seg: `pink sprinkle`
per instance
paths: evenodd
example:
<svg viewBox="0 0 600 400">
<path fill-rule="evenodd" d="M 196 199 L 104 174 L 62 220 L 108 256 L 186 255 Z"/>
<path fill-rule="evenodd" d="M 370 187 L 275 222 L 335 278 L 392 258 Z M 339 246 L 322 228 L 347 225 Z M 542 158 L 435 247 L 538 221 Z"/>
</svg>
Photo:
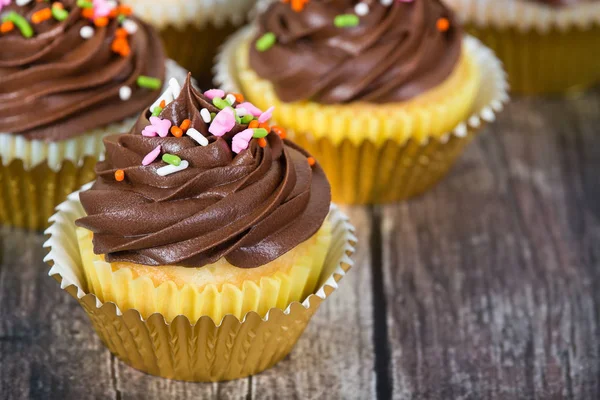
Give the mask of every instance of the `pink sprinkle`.
<svg viewBox="0 0 600 400">
<path fill-rule="evenodd" d="M 235 135 L 232 142 L 232 150 L 237 154 L 244 150 L 248 148 L 249 143 L 252 138 L 254 133 L 254 129 L 247 129 Z"/>
<path fill-rule="evenodd" d="M 223 98 L 225 96 L 225 92 L 223 90 L 217 89 L 210 89 L 204 93 L 205 96 L 211 100 L 217 97 L 219 98 Z"/>
<path fill-rule="evenodd" d="M 149 125 L 142 131 L 142 135 L 146 137 L 153 137 L 157 136 L 157 131 L 155 127 L 151 125 Z"/>
<path fill-rule="evenodd" d="M 236 106 L 236 109 L 243 108 L 253 116 L 256 117 L 260 116 L 263 112 L 251 103 L 249 102 L 245 102 Z"/>
<path fill-rule="evenodd" d="M 4 6 L 6 6 L 10 5 L 11 1 L 12 0 L 0 0 L 0 12 Z"/>
<path fill-rule="evenodd" d="M 161 137 L 167 137 L 169 133 L 169 129 L 170 129 L 172 125 L 171 121 L 166 119 L 162 119 L 158 117 L 150 117 L 150 121 L 151 123 L 153 128 L 155 128 L 157 134 Z"/>
<path fill-rule="evenodd" d="M 234 112 L 232 108 L 228 107 L 219 112 L 215 117 L 211 124 L 209 128 L 209 133 L 215 136 L 222 136 L 233 129 L 236 123 Z"/>
<path fill-rule="evenodd" d="M 105 17 L 109 16 L 110 13 L 114 7 L 114 4 L 106 0 L 93 0 L 94 14 L 95 18 L 101 17 Z"/>
<path fill-rule="evenodd" d="M 142 166 L 146 166 L 154 162 L 159 155 L 161 151 L 161 145 L 158 145 L 157 147 L 145 156 L 142 162 Z"/>
<path fill-rule="evenodd" d="M 262 123 L 266 122 L 272 118 L 272 114 L 275 108 L 276 107 L 272 106 L 266 111 L 260 115 L 258 119 L 259 123 Z"/>
</svg>

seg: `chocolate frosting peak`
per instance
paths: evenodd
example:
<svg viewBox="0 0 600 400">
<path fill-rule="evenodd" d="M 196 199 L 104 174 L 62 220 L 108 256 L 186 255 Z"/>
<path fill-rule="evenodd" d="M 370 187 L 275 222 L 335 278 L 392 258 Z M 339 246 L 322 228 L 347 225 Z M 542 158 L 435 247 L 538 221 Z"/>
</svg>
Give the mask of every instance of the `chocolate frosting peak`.
<svg viewBox="0 0 600 400">
<path fill-rule="evenodd" d="M 438 0 L 415 0 L 411 2 L 394 1 L 391 5 L 383 5 L 378 1 L 334 0 L 311 0 L 300 10 L 293 10 L 289 3 L 275 2 L 258 18 L 258 34 L 250 48 L 250 65 L 259 76 L 272 82 L 279 98 L 286 102 L 310 100 L 324 104 L 332 104 L 362 101 L 377 103 L 388 103 L 408 100 L 440 84 L 453 72 L 461 55 L 462 31 L 451 11 Z M 274 34 L 277 42 L 267 49 L 257 49 L 257 42 L 266 34 Z M 358 17 L 358 23 L 353 27 L 352 20 Z"/>
<path fill-rule="evenodd" d="M 98 179 L 90 190 L 82 193 L 80 197 L 87 216 L 77 221 L 77 225 L 94 232 L 94 249 L 97 254 L 104 254 L 108 262 L 122 261 L 152 266 L 170 265 L 200 267 L 224 258 L 233 265 L 243 268 L 258 267 L 276 259 L 316 233 L 329 212 L 330 188 L 323 171 L 317 163 L 310 167 L 307 153 L 272 131 L 260 145 L 258 139 L 251 139 L 247 149 L 235 154 L 231 147 L 232 138 L 249 127 L 239 123 L 225 135 L 217 137 L 210 134 L 201 114 L 203 108 L 214 113 L 220 112 L 207 97 L 193 89 L 188 78 L 177 99 L 167 105 L 159 117 L 180 126 L 188 118 L 191 122 L 190 127 L 197 130 L 209 140 L 205 147 L 188 136 L 146 137 L 140 132 L 150 124 L 147 110 L 130 134 L 111 136 L 105 139 L 106 160 L 97 164 Z M 164 177 L 156 172 L 167 165 L 160 157 L 145 167 L 141 162 L 156 146 L 161 146 L 161 154 L 176 155 L 190 164 L 187 169 Z M 125 179 L 119 182 L 114 179 L 116 170 L 124 171 Z"/>
<path fill-rule="evenodd" d="M 139 87 L 136 83 L 138 76 L 143 75 L 164 80 L 165 72 L 165 57 L 158 36 L 154 30 L 134 17 L 128 16 L 126 22 L 131 31 L 125 39 L 130 51 L 117 54 L 114 47 L 118 29 L 123 34 L 122 14 L 120 23 L 117 11 L 98 24 L 89 13 L 94 9 L 86 11 L 78 6 L 76 0 L 63 0 L 60 4 L 69 15 L 62 22 L 53 17 L 37 23 L 31 22 L 40 11 L 49 10 L 60 3 L 34 1 L 19 7 L 14 1 L 1 9 L 0 14 L 5 16 L 12 12 L 24 17 L 33 30 L 32 37 L 25 37 L 16 25 L 12 30 L 0 34 L 0 131 L 21 135 L 30 140 L 58 141 L 68 139 L 89 130 L 120 121 L 141 111 L 159 95 L 158 91 Z M 120 89 L 125 86 L 131 89 L 131 95 L 121 99 Z M 108 0 L 95 0 L 93 4 L 108 3 Z M 86 31 L 91 33 L 90 38 L 84 38 Z"/>
</svg>

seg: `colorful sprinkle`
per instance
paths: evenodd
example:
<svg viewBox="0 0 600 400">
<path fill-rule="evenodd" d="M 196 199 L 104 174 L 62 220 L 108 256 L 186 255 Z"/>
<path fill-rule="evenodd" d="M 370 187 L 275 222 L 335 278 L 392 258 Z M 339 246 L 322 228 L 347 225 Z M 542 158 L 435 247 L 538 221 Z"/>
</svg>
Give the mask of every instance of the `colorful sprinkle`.
<svg viewBox="0 0 600 400">
<path fill-rule="evenodd" d="M 439 18 L 436 23 L 436 25 L 437 29 L 441 32 L 445 32 L 449 30 L 450 26 L 450 21 L 446 18 Z"/>
<path fill-rule="evenodd" d="M 225 100 L 219 97 L 216 97 L 212 99 L 213 106 L 214 105 L 221 110 L 225 109 L 225 108 L 230 106 L 230 104 Z"/>
<path fill-rule="evenodd" d="M 169 132 L 170 127 L 172 126 L 172 122 L 171 121 L 167 119 L 163 119 L 156 117 L 152 116 L 154 117 L 150 117 L 150 122 L 153 129 L 160 137 L 167 137 Z"/>
<path fill-rule="evenodd" d="M 3 23 L 7 22 L 12 22 L 20 31 L 23 36 L 27 38 L 31 38 L 34 33 L 33 29 L 29 23 L 24 17 L 13 11 L 11 11 L 5 15 L 2 19 Z"/>
<path fill-rule="evenodd" d="M 311 0 L 291 0 L 291 8 L 296 12 L 300 12 L 304 9 L 305 5 Z M 284 3 L 289 3 L 290 1 L 290 0 L 283 0 Z"/>
<path fill-rule="evenodd" d="M 225 92 L 223 90 L 217 89 L 211 89 L 207 91 L 203 94 L 209 99 L 212 100 L 215 98 L 221 98 L 225 96 Z"/>
<path fill-rule="evenodd" d="M 358 26 L 360 22 L 360 20 L 358 16 L 353 14 L 344 14 L 340 15 L 337 15 L 334 20 L 334 25 L 339 28 L 343 28 L 354 27 Z"/>
<path fill-rule="evenodd" d="M 181 123 L 179 128 L 184 132 L 186 132 L 189 128 L 191 125 L 191 120 L 187 119 L 186 119 Z"/>
<path fill-rule="evenodd" d="M 182 160 L 179 166 L 169 165 L 160 168 L 156 171 L 158 175 L 163 177 L 174 173 L 182 171 L 188 168 L 189 164 L 187 160 Z"/>
<path fill-rule="evenodd" d="M 380 4 L 384 6 L 388 6 L 392 5 L 392 4 L 394 0 L 380 0 Z"/>
<path fill-rule="evenodd" d="M 152 114 L 153 117 L 158 117 L 162 112 L 164 108 L 160 106 L 158 106 L 153 109 Z"/>
<path fill-rule="evenodd" d="M 359 16 L 365 16 L 369 14 L 370 10 L 369 5 L 363 2 L 359 3 L 357 3 L 354 9 L 355 13 Z"/>
<path fill-rule="evenodd" d="M 160 155 L 161 149 L 161 145 L 158 145 L 157 147 L 145 156 L 142 162 L 142 165 L 145 166 L 149 165 L 155 161 L 158 157 Z"/>
<path fill-rule="evenodd" d="M 235 109 L 236 113 L 239 117 L 243 117 L 250 114 L 248 112 L 246 109 L 242 107 L 239 107 Z"/>
<path fill-rule="evenodd" d="M 127 101 L 131 98 L 132 94 L 132 90 L 130 87 L 126 86 L 122 86 L 119 90 L 119 96 L 122 101 Z"/>
<path fill-rule="evenodd" d="M 170 88 L 174 98 L 178 98 L 180 94 L 181 90 L 181 86 L 177 80 L 178 79 L 172 78 L 169 81 L 169 88 Z"/>
<path fill-rule="evenodd" d="M 222 136 L 227 133 L 231 131 L 235 126 L 236 122 L 234 112 L 232 108 L 228 107 L 219 112 L 215 117 L 211 124 L 209 128 L 209 133 L 215 136 Z"/>
<path fill-rule="evenodd" d="M 67 19 L 69 15 L 69 12 L 65 10 L 63 5 L 60 3 L 54 3 L 52 7 L 52 17 L 58 21 L 63 21 Z"/>
<path fill-rule="evenodd" d="M 232 151 L 237 154 L 244 150 L 248 148 L 250 140 L 251 140 L 254 134 L 254 129 L 247 129 L 235 135 L 232 141 Z"/>
<path fill-rule="evenodd" d="M 87 0 L 77 0 L 77 3 L 76 3 L 78 7 L 88 9 L 93 9 L 94 6 L 92 2 Z"/>
<path fill-rule="evenodd" d="M 208 124 L 209 123 L 211 122 L 212 118 L 211 119 L 211 114 L 208 109 L 204 108 L 202 110 L 201 108 L 200 114 L 204 122 Z"/>
<path fill-rule="evenodd" d="M 228 94 L 225 99 L 225 100 L 228 104 L 232 106 L 236 101 L 236 97 L 232 94 Z"/>
<path fill-rule="evenodd" d="M 253 137 L 258 139 L 266 137 L 269 133 L 266 129 L 262 128 L 255 128 L 254 131 Z"/>
<path fill-rule="evenodd" d="M 152 90 L 156 90 L 160 89 L 162 83 L 160 79 L 147 76 L 144 75 L 140 75 L 137 79 L 137 85 L 143 88 L 151 89 Z"/>
<path fill-rule="evenodd" d="M 183 136 L 183 130 L 177 126 L 172 126 L 170 130 L 171 133 L 174 137 L 179 138 Z"/>
<path fill-rule="evenodd" d="M 232 93 L 232 94 L 235 98 L 237 103 L 241 103 L 244 102 L 245 99 L 243 95 L 239 93 Z"/>
<path fill-rule="evenodd" d="M 175 155 L 169 154 L 167 153 L 162 156 L 162 161 L 168 164 L 172 165 L 177 166 L 177 167 L 181 165 L 181 158 Z"/>
<path fill-rule="evenodd" d="M 311 167 L 315 165 L 316 164 L 316 160 L 312 157 L 308 157 L 307 159 L 308 163 Z"/>
<path fill-rule="evenodd" d="M 272 118 L 272 114 L 275 108 L 274 106 L 270 107 L 270 108 L 260 115 L 258 119 L 259 123 L 263 123 L 266 122 Z"/>
<path fill-rule="evenodd" d="M 238 104 L 235 109 L 242 108 L 243 108 L 248 112 L 255 117 L 259 117 L 262 113 L 262 111 L 251 103 L 249 102 L 243 102 L 245 103 Z"/>
<path fill-rule="evenodd" d="M 254 128 L 258 128 L 259 126 L 259 122 L 256 120 L 252 120 L 249 124 L 249 128 L 254 129 Z"/>
<path fill-rule="evenodd" d="M 128 19 L 125 19 L 121 22 L 123 27 L 131 36 L 137 32 L 138 28 L 138 26 L 136 22 L 132 20 Z"/>
<path fill-rule="evenodd" d="M 52 17 L 52 10 L 49 8 L 44 8 L 40 10 L 33 13 L 31 17 L 31 22 L 35 24 L 38 24 L 51 19 Z"/>
<path fill-rule="evenodd" d="M 124 181 L 125 177 L 125 173 L 123 170 L 119 169 L 120 170 L 116 170 L 114 174 L 115 178 L 116 181 L 120 182 Z"/>
<path fill-rule="evenodd" d="M 268 50 L 275 45 L 277 39 L 275 34 L 271 32 L 268 32 L 261 36 L 256 42 L 255 47 L 258 51 L 263 52 L 267 51 Z"/>
<path fill-rule="evenodd" d="M 255 118 L 251 115 L 246 115 L 241 118 L 241 123 L 244 124 L 248 124 Z"/>
<path fill-rule="evenodd" d="M 0 11 L 1 11 L 3 7 L 10 5 L 11 1 L 12 0 L 0 0 Z M 18 3 L 17 5 L 19 5 Z"/>
<path fill-rule="evenodd" d="M 265 148 L 267 146 L 267 142 L 265 138 L 259 138 L 257 142 L 258 142 L 258 144 L 261 148 Z"/>
<path fill-rule="evenodd" d="M 191 128 L 186 131 L 186 135 L 193 139 L 195 141 L 202 146 L 207 146 L 209 143 L 208 139 L 197 130 L 193 128 Z"/>
<path fill-rule="evenodd" d="M 18 6 L 24 6 L 32 2 L 34 0 L 16 0 L 15 3 Z M 4 0 L 4 6 L 10 4 L 11 0 Z M 0 5 L 2 5 L 3 3 L 3 1 L 1 0 L 0 1 Z"/>
<path fill-rule="evenodd" d="M 285 139 L 287 137 L 287 133 L 286 130 L 278 126 L 272 126 L 271 129 L 274 133 L 278 135 L 281 139 Z"/>
<path fill-rule="evenodd" d="M 83 26 L 80 30 L 80 36 L 84 39 L 89 39 L 93 37 L 95 33 L 95 29 L 90 26 Z"/>
<path fill-rule="evenodd" d="M 7 33 L 13 30 L 14 28 L 14 23 L 10 21 L 5 21 L 7 22 L 3 22 L 0 26 L 0 33 Z"/>
</svg>

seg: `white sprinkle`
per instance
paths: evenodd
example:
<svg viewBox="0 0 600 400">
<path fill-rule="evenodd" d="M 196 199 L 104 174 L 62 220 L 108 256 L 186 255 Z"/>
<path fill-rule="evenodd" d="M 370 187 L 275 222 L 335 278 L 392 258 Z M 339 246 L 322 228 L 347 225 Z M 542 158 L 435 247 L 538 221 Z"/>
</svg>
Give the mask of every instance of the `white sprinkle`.
<svg viewBox="0 0 600 400">
<path fill-rule="evenodd" d="M 355 9 L 355 13 L 359 16 L 366 16 L 369 12 L 370 10 L 368 4 L 364 3 L 361 2 L 361 3 L 356 4 Z"/>
<path fill-rule="evenodd" d="M 233 105 L 236 101 L 236 97 L 232 94 L 228 94 L 225 99 L 230 105 Z"/>
<path fill-rule="evenodd" d="M 188 168 L 189 164 L 187 160 L 182 160 L 179 166 L 169 165 L 160 168 L 156 171 L 159 176 L 163 176 L 163 177 L 174 173 L 182 171 Z"/>
<path fill-rule="evenodd" d="M 117 1 L 113 0 L 107 0 L 106 2 L 109 8 L 112 9 L 119 7 Z"/>
<path fill-rule="evenodd" d="M 173 101 L 172 89 L 170 87 L 165 90 L 165 91 L 152 105 L 152 106 L 148 109 L 153 110 L 160 105 L 163 100 L 164 100 L 166 105 Z"/>
<path fill-rule="evenodd" d="M 24 6 L 30 3 L 33 0 L 16 0 L 16 2 L 15 2 L 17 6 Z"/>
<path fill-rule="evenodd" d="M 89 26 L 85 26 L 80 29 L 80 36 L 84 39 L 89 39 L 93 37 L 95 33 L 95 29 Z"/>
<path fill-rule="evenodd" d="M 393 2 L 395 0 L 380 0 L 380 3 L 384 6 L 390 6 Z"/>
<path fill-rule="evenodd" d="M 169 81 L 169 86 L 173 95 L 174 98 L 178 98 L 180 94 L 181 91 L 181 87 L 179 83 L 176 78 L 171 78 Z"/>
<path fill-rule="evenodd" d="M 210 123 L 212 118 L 211 119 L 211 115 L 208 109 L 204 108 L 203 108 L 200 113 L 202 118 L 205 123 Z"/>
<path fill-rule="evenodd" d="M 132 20 L 128 19 L 127 19 L 123 21 L 122 26 L 130 35 L 132 35 L 136 33 L 138 29 L 138 26 L 136 22 Z"/>
<path fill-rule="evenodd" d="M 126 101 L 130 99 L 132 94 L 132 90 L 130 87 L 126 86 L 122 86 L 119 90 L 119 96 L 122 101 Z"/>
<path fill-rule="evenodd" d="M 245 108 L 241 107 L 235 109 L 237 116 L 241 118 L 249 114 L 249 113 Z"/>
<path fill-rule="evenodd" d="M 207 146 L 209 143 L 208 139 L 197 130 L 193 128 L 191 128 L 186 131 L 186 135 L 190 136 L 195 141 L 202 146 Z"/>
</svg>

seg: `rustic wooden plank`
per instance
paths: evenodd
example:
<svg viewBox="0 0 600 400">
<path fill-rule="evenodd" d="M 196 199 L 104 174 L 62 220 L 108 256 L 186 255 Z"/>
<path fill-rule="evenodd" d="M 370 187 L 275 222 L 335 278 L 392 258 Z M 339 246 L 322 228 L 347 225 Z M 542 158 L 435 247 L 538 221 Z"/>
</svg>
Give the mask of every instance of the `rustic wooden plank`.
<svg viewBox="0 0 600 400">
<path fill-rule="evenodd" d="M 362 208 L 344 208 L 357 229 L 359 242 L 354 267 L 341 283 L 340 289 L 324 303 L 304 333 L 291 355 L 273 368 L 251 378 L 251 399 L 367 399 L 375 397 L 374 357 L 373 353 L 372 334 L 373 315 L 371 289 L 371 254 L 369 249 L 370 227 L 371 222 L 368 212 Z"/>
<path fill-rule="evenodd" d="M 41 235 L 3 228 L 0 233 L 0 397 L 10 399 L 49 399 L 53 398 L 102 399 L 112 399 L 116 397 L 111 382 L 110 356 L 96 336 L 85 314 L 76 301 L 62 291 L 57 283 L 47 276 L 48 269 L 42 261 L 45 251 L 41 248 L 45 238 Z"/>
<path fill-rule="evenodd" d="M 598 324 L 600 308 L 600 241 L 599 194 L 597 173 L 600 154 L 597 143 L 600 123 L 600 95 L 597 91 L 577 99 L 517 99 L 483 137 L 476 141 L 449 178 L 429 194 L 408 203 L 384 207 L 383 212 L 384 262 L 383 279 L 385 286 L 391 347 L 391 378 L 395 397 L 439 399 L 457 398 L 528 399 L 563 398 L 600 399 Z"/>
</svg>

